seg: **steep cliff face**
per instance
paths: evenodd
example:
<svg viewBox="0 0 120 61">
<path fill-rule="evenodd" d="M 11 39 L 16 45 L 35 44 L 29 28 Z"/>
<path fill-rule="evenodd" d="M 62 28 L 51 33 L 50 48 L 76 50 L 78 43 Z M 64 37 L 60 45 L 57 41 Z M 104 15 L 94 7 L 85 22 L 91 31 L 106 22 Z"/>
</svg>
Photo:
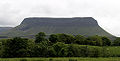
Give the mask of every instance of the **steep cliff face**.
<svg viewBox="0 0 120 61">
<path fill-rule="evenodd" d="M 22 23 L 18 26 L 14 28 L 13 29 L 3 33 L 3 34 L 14 36 L 25 36 L 34 35 L 38 33 L 39 32 L 44 32 L 48 34 L 49 36 L 49 34 L 58 33 L 63 33 L 76 35 L 79 34 L 87 36 L 96 35 L 106 36 L 111 37 L 112 35 L 108 33 L 100 27 L 95 19 L 91 17 L 83 17 L 67 18 L 45 18 L 33 17 L 31 18 L 25 18 Z"/>
</svg>

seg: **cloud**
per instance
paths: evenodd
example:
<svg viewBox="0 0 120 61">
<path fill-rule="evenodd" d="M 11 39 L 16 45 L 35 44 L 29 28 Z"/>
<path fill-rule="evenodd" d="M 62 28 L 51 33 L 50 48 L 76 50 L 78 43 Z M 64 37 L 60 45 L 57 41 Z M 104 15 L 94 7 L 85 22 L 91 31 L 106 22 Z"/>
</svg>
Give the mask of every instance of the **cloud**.
<svg viewBox="0 0 120 61">
<path fill-rule="evenodd" d="M 0 26 L 16 26 L 20 24 L 24 18 L 29 17 L 77 17 L 75 16 L 80 17 L 93 17 L 98 21 L 100 26 L 106 30 L 114 35 L 119 36 L 120 36 L 120 32 L 119 34 L 120 29 L 119 25 L 120 21 L 120 9 L 119 4 L 120 6 L 119 0 L 0 0 Z"/>
</svg>

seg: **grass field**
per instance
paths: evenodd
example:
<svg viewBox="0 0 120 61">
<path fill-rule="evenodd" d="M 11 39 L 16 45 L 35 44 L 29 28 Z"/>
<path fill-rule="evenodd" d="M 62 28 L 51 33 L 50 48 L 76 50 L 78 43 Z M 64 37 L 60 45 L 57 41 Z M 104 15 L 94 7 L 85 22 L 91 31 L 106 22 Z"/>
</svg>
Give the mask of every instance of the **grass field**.
<svg viewBox="0 0 120 61">
<path fill-rule="evenodd" d="M 117 57 L 113 58 L 84 58 L 74 57 L 70 58 L 72 57 L 66 58 L 67 57 L 63 58 L 0 58 L 0 61 L 120 61 L 120 58 Z"/>
</svg>

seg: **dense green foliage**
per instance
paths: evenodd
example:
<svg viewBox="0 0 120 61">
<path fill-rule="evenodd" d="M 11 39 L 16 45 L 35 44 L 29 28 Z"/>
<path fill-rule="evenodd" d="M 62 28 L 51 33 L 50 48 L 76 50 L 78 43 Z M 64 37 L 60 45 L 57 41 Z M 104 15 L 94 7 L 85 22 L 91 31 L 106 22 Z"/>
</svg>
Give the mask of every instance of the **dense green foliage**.
<svg viewBox="0 0 120 61">
<path fill-rule="evenodd" d="M 113 45 L 118 46 L 120 46 L 120 38 L 117 38 L 113 43 Z"/>
<path fill-rule="evenodd" d="M 116 46 L 120 46 L 119 42 L 120 40 L 120 38 L 118 38 L 114 41 L 113 42 L 108 38 L 104 36 L 105 37 L 96 35 L 95 36 L 85 37 L 81 35 L 77 35 L 75 36 L 67 34 L 53 34 L 51 35 L 47 38 L 45 33 L 43 32 L 41 32 L 37 34 L 35 40 L 31 40 L 24 38 L 17 37 L 10 39 L 6 39 L 0 40 L 0 57 L 7 57 L 5 58 L 12 57 L 116 57 L 120 56 L 120 52 L 119 54 L 120 49 L 117 48 L 120 48 Z M 115 46 L 117 47 L 112 47 Z M 118 51 L 115 51 L 116 50 Z"/>
<path fill-rule="evenodd" d="M 3 49 L 2 56 L 3 57 L 25 57 L 30 56 L 30 52 L 34 42 L 30 40 L 24 38 L 14 37 L 16 38 L 6 40 L 6 42 L 2 45 L 4 46 L 2 46 L 4 50 Z"/>
<path fill-rule="evenodd" d="M 45 37 L 46 36 L 44 32 L 41 32 L 37 34 L 36 37 L 35 43 L 40 43 L 41 41 L 45 41 L 46 40 Z"/>
</svg>

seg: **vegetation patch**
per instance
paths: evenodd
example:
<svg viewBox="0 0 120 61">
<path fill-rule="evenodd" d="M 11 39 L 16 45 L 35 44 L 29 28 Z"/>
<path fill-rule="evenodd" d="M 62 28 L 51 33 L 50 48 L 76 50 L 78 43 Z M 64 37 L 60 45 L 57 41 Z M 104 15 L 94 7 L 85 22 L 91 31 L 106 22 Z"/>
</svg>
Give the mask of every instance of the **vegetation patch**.
<svg viewBox="0 0 120 61">
<path fill-rule="evenodd" d="M 13 58 L 30 57 L 97 57 L 95 58 L 102 57 L 120 57 L 120 46 L 119 48 L 120 44 L 120 38 L 116 38 L 116 40 L 112 41 L 108 38 L 104 36 L 100 36 L 96 35 L 95 36 L 85 37 L 81 35 L 77 35 L 75 36 L 67 34 L 62 34 L 64 33 L 58 34 L 52 34 L 48 37 L 45 36 L 47 35 L 43 32 L 38 33 L 35 37 L 37 38 L 33 39 L 30 39 L 17 37 L 9 39 L 6 39 L 0 40 L 0 57 L 3 58 Z M 24 61 L 28 59 L 26 59 L 21 59 L 21 61 Z M 49 59 L 51 61 L 55 59 Z M 74 61 L 74 59 L 69 59 L 72 60 Z"/>
</svg>

